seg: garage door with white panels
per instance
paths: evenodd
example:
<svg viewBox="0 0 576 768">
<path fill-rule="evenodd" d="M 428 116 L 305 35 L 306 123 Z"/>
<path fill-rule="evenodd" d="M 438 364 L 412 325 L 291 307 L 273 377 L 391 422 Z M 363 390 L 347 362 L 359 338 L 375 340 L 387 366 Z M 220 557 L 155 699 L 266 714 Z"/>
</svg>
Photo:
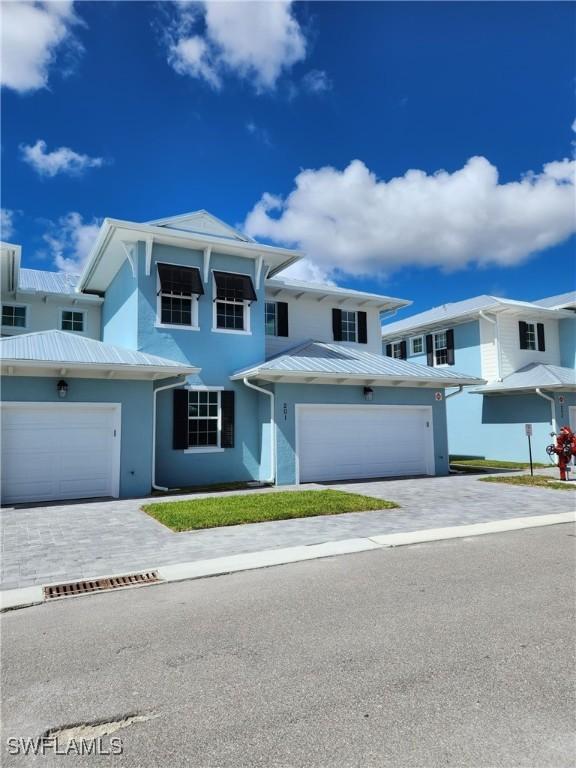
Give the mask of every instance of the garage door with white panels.
<svg viewBox="0 0 576 768">
<path fill-rule="evenodd" d="M 297 451 L 300 482 L 306 482 L 416 475 L 433 475 L 435 471 L 432 411 L 430 406 L 362 405 L 306 405 L 300 404 L 296 406 Z"/>
<path fill-rule="evenodd" d="M 2 481 L 1 486 L 2 504 L 10 503 L 110 496 L 117 497 L 119 492 L 120 440 L 120 405 L 103 403 L 6 403 L 2 405 Z"/>
</svg>

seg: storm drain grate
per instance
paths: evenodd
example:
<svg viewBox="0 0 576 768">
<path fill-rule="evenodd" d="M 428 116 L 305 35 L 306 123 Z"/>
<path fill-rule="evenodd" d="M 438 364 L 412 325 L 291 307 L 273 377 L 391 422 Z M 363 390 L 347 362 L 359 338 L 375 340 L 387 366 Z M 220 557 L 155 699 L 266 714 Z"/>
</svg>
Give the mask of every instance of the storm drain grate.
<svg viewBox="0 0 576 768">
<path fill-rule="evenodd" d="M 121 588 L 159 582 L 160 580 L 157 570 L 108 578 L 94 579 L 70 583 L 48 586 L 44 588 L 44 595 L 45 599 L 50 599 L 75 596 L 83 594 L 106 591 Z"/>
</svg>

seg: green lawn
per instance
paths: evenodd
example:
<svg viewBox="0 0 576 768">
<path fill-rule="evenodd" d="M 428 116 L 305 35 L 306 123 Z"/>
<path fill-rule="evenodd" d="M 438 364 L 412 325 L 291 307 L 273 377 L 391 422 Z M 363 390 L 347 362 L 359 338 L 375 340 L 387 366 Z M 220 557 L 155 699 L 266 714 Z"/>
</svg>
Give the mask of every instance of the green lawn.
<svg viewBox="0 0 576 768">
<path fill-rule="evenodd" d="M 525 469 L 530 467 L 529 462 L 522 462 L 504 461 L 478 458 L 476 459 L 462 459 L 456 458 L 450 460 L 450 464 L 454 466 L 476 467 L 487 468 L 518 469 Z M 533 467 L 538 468 L 546 468 L 551 466 L 551 464 L 546 464 L 533 462 Z"/>
<path fill-rule="evenodd" d="M 533 487 L 542 487 L 570 491 L 576 490 L 576 486 L 572 483 L 549 479 L 544 476 L 539 476 L 522 475 L 518 476 L 504 476 L 479 478 L 480 482 L 503 483 L 515 485 L 521 485 Z"/>
<path fill-rule="evenodd" d="M 175 531 L 184 531 L 267 521 L 325 515 L 333 515 L 352 512 L 388 509 L 399 507 L 396 503 L 370 497 L 333 490 L 308 490 L 234 495 L 148 504 L 141 507 L 144 511 L 163 524 Z"/>
</svg>

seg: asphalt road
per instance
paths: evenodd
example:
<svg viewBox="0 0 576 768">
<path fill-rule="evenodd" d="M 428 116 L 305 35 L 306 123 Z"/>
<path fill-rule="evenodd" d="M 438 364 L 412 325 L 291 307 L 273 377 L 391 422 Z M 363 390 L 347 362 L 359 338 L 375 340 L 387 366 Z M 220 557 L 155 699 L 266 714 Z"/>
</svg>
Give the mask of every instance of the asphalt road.
<svg viewBox="0 0 576 768">
<path fill-rule="evenodd" d="M 53 727 L 142 715 L 151 719 L 134 722 L 113 735 L 122 739 L 123 756 L 78 757 L 49 755 L 43 759 L 8 756 L 4 742 L 2 766 L 23 765 L 232 768 L 251 766 L 298 768 L 394 767 L 555 768 L 575 765 L 574 717 L 575 531 L 571 524 L 345 556 L 214 578 L 67 600 L 6 614 L 2 618 L 3 738 L 36 736 Z"/>
</svg>

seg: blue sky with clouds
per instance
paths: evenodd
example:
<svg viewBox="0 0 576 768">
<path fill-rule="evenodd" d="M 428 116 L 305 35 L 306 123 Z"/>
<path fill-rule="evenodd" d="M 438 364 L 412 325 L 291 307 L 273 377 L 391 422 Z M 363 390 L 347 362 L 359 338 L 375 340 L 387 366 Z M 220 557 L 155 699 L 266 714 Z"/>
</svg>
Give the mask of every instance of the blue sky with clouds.
<svg viewBox="0 0 576 768">
<path fill-rule="evenodd" d="M 309 255 L 297 274 L 414 299 L 417 309 L 486 292 L 531 299 L 574 288 L 574 41 L 575 5 L 562 2 L 465 3 L 249 2 L 215 3 L 10 3 L 3 5 L 2 219 L 5 239 L 23 244 L 23 264 L 40 268 L 77 270 L 89 249 L 99 221 L 105 216 L 141 221 L 204 208 L 262 240 L 301 247 Z"/>
</svg>

